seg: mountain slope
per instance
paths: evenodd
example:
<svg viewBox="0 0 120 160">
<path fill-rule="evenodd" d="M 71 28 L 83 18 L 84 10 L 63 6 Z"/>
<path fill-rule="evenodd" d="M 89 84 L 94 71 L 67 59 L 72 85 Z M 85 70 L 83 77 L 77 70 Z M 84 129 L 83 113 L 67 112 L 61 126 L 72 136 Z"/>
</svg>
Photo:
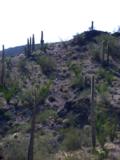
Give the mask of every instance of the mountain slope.
<svg viewBox="0 0 120 160">
<path fill-rule="evenodd" d="M 91 144 L 90 122 L 91 118 L 90 114 L 91 76 L 95 75 L 95 90 L 96 112 L 97 122 L 96 120 L 98 150 L 100 149 L 107 155 L 107 159 L 112 160 L 112 158 L 118 159 L 119 155 L 120 145 L 119 138 L 113 136 L 113 128 L 116 136 L 119 137 L 119 125 L 120 106 L 119 108 L 120 100 L 120 78 L 119 74 L 120 64 L 119 57 L 120 59 L 120 41 L 119 37 L 113 36 L 109 33 L 98 31 L 91 31 L 77 35 L 70 41 L 47 44 L 45 53 L 38 48 L 28 58 L 24 54 L 20 54 L 13 57 L 6 57 L 6 83 L 7 89 L 0 87 L 0 106 L 1 108 L 0 113 L 1 117 L 0 121 L 1 127 L 0 131 L 1 135 L 1 144 L 3 152 L 3 157 L 11 156 L 14 160 L 14 151 L 9 149 L 13 147 L 12 141 L 22 149 L 19 151 L 25 160 L 26 156 L 26 152 L 28 145 L 30 130 L 30 122 L 32 111 L 32 107 L 35 91 L 43 85 L 44 91 L 42 95 L 44 98 L 45 87 L 49 82 L 51 84 L 48 92 L 48 96 L 42 104 L 38 104 L 37 108 L 36 131 L 36 145 L 40 146 L 35 148 L 35 159 L 52 159 L 61 157 L 65 160 L 65 151 L 68 157 L 77 156 L 78 159 L 99 159 L 100 153 L 96 155 L 91 154 L 90 151 L 92 147 Z M 111 136 L 114 139 L 112 143 L 115 153 L 110 147 Z M 16 153 L 17 159 L 20 159 L 17 148 L 16 146 Z M 102 145 L 106 145 L 107 151 L 102 148 Z M 20 144 L 16 143 L 23 137 Z M 9 145 L 7 149 L 6 145 L 9 141 Z M 22 146 L 26 147 L 23 152 Z M 69 155 L 72 150 L 73 155 Z M 104 53 L 104 59 L 103 60 L 103 52 Z M 108 50 L 109 52 L 109 58 L 108 55 Z"/>
</svg>

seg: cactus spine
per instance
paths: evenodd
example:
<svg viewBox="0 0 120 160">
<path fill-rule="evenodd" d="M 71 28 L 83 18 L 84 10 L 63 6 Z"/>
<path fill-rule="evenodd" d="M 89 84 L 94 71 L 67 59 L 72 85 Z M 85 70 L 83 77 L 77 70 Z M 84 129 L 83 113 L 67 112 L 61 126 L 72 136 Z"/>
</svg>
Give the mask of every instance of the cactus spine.
<svg viewBox="0 0 120 160">
<path fill-rule="evenodd" d="M 95 110 L 94 97 L 94 76 L 92 76 L 91 79 L 91 129 L 92 143 L 93 151 L 95 149 L 96 145 L 96 123 Z"/>
<path fill-rule="evenodd" d="M 2 47 L 2 52 L 1 65 L 1 85 L 4 86 L 5 86 L 5 53 L 4 44 Z"/>
</svg>

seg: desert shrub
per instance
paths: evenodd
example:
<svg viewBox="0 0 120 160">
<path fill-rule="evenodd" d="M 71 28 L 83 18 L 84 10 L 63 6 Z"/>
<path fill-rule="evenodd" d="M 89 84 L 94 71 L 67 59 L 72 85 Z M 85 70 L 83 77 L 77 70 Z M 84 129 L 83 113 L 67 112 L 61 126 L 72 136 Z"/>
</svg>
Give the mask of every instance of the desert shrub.
<svg viewBox="0 0 120 160">
<path fill-rule="evenodd" d="M 100 54 L 101 48 L 101 46 L 96 44 L 92 44 L 89 46 L 89 50 L 91 55 L 92 60 L 99 62 L 100 62 L 101 58 L 101 52 Z"/>
<path fill-rule="evenodd" d="M 41 123 L 45 123 L 49 118 L 55 118 L 57 116 L 57 112 L 55 110 L 51 109 L 47 109 L 43 111 L 41 111 L 41 113 L 37 116 L 37 120 L 36 121 Z"/>
<path fill-rule="evenodd" d="M 15 97 L 15 95 L 18 91 L 19 90 L 17 85 L 16 84 L 14 85 L 9 86 L 11 87 L 6 87 L 0 86 L 0 92 L 2 92 L 7 102 L 8 104 L 9 102 L 14 95 Z"/>
<path fill-rule="evenodd" d="M 21 140 L 13 139 L 6 140 L 6 142 L 4 144 L 4 151 L 3 153 L 5 157 L 5 160 L 26 160 L 27 158 L 27 147 L 28 143 L 27 140 L 26 140 L 22 138 Z"/>
<path fill-rule="evenodd" d="M 120 54 L 120 42 L 119 38 L 113 36 L 109 34 L 105 34 L 107 35 L 103 35 L 96 37 L 97 43 L 100 44 L 103 40 L 105 43 L 105 44 L 109 43 L 109 53 L 113 59 L 117 60 L 118 62 L 120 57 L 120 56 L 119 52 Z"/>
<path fill-rule="evenodd" d="M 12 61 L 11 57 L 6 57 L 6 65 L 8 70 L 11 70 L 12 68 Z"/>
<path fill-rule="evenodd" d="M 18 66 L 18 70 L 20 73 L 25 75 L 29 73 L 29 71 L 27 67 L 27 62 L 26 64 L 27 60 L 25 59 L 23 59 L 19 61 Z"/>
<path fill-rule="evenodd" d="M 71 70 L 73 74 L 72 79 L 72 88 L 76 88 L 83 89 L 84 87 L 84 81 L 82 71 L 82 66 L 83 65 L 79 64 L 72 63 L 70 64 L 69 65 L 70 72 Z"/>
<path fill-rule="evenodd" d="M 102 82 L 96 86 L 96 88 L 98 92 L 98 94 L 99 92 L 101 96 L 105 96 L 106 92 L 107 94 L 108 88 L 108 84 L 106 82 Z"/>
<path fill-rule="evenodd" d="M 48 96 L 51 84 L 51 81 L 49 81 L 45 82 L 46 83 L 40 85 L 38 84 L 34 84 L 31 86 L 30 84 L 29 88 L 26 88 L 21 92 L 20 97 L 20 98 L 23 104 L 27 106 L 32 105 L 35 103 L 40 104 L 44 103 L 45 98 Z"/>
<path fill-rule="evenodd" d="M 116 135 L 117 123 L 116 117 L 112 117 L 114 116 L 108 114 L 104 112 L 99 111 L 97 114 L 96 127 L 97 134 L 97 138 L 102 148 L 104 148 L 104 144 L 106 143 L 108 137 L 111 141 L 113 141 Z"/>
<path fill-rule="evenodd" d="M 56 69 L 56 63 L 54 58 L 47 55 L 42 55 L 38 57 L 37 62 L 41 67 L 43 74 L 44 74 L 49 77 L 52 77 L 53 76 Z"/>
<path fill-rule="evenodd" d="M 112 84 L 113 79 L 114 81 L 114 76 L 112 72 L 108 70 L 101 68 L 97 71 L 97 76 L 100 78 L 105 80 L 108 84 Z"/>
<path fill-rule="evenodd" d="M 81 136 L 82 146 L 89 147 L 91 146 L 91 126 L 87 125 L 85 125 L 81 132 Z"/>
<path fill-rule="evenodd" d="M 44 160 L 42 159 L 47 160 L 52 160 L 54 159 L 54 155 L 57 151 L 58 145 L 55 139 L 52 134 L 48 132 L 49 133 L 47 133 L 43 135 L 39 135 L 36 137 L 35 146 L 34 152 L 35 154 L 34 156 L 35 160 Z"/>
<path fill-rule="evenodd" d="M 18 123 L 14 124 L 10 130 L 9 129 L 9 133 L 13 133 L 17 132 L 26 133 L 30 128 L 30 124 L 26 122 L 21 124 Z"/>
<path fill-rule="evenodd" d="M 64 139 L 62 144 L 62 148 L 67 151 L 69 151 L 76 150 L 81 148 L 81 141 L 80 137 L 81 139 L 80 132 L 78 129 L 74 128 L 69 128 L 65 130 L 64 131 Z"/>
<path fill-rule="evenodd" d="M 97 159 L 100 160 L 105 160 L 103 159 L 107 158 L 108 153 L 107 150 L 103 149 L 104 148 L 100 148 L 98 149 L 97 149 L 95 154 L 97 155 Z"/>
</svg>

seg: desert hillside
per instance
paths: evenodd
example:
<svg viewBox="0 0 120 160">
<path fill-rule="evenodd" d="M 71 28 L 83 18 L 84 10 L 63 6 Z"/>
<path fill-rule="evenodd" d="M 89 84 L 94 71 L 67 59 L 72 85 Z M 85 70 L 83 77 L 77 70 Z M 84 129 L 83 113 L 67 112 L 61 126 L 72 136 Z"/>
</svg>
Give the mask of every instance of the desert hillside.
<svg viewBox="0 0 120 160">
<path fill-rule="evenodd" d="M 34 39 L 28 39 L 26 46 L 18 47 L 16 53 L 5 54 L 6 50 L 3 49 L 0 64 L 0 136 L 0 160 L 27 160 L 29 156 L 30 142 L 32 133 L 33 133 L 34 145 L 34 160 L 104 160 L 119 160 L 120 156 L 120 33 L 111 34 L 111 33 L 94 30 L 75 35 L 72 40 L 53 43 L 45 43 L 42 32 L 41 44 L 34 45 Z M 97 142 L 94 144 L 93 140 Z"/>
</svg>

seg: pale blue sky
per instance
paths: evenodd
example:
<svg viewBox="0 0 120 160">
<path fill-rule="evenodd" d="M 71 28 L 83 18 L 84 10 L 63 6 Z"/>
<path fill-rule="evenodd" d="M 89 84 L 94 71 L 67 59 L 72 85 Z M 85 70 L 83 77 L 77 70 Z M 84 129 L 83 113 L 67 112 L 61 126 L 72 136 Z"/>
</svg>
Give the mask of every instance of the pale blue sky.
<svg viewBox="0 0 120 160">
<path fill-rule="evenodd" d="M 36 42 L 39 43 L 41 30 L 45 31 L 44 32 L 44 37 L 45 41 L 49 42 L 62 40 L 66 40 L 70 39 L 74 35 L 88 29 L 92 20 L 95 22 L 95 28 L 100 30 L 109 31 L 113 32 L 120 24 L 120 17 L 119 19 L 120 11 L 120 0 L 0 0 L 0 18 L 1 22 L 0 27 L 0 46 L 5 43 L 5 47 L 13 47 L 13 46 L 25 44 L 27 37 L 29 37 L 34 33 L 36 38 Z"/>
</svg>

